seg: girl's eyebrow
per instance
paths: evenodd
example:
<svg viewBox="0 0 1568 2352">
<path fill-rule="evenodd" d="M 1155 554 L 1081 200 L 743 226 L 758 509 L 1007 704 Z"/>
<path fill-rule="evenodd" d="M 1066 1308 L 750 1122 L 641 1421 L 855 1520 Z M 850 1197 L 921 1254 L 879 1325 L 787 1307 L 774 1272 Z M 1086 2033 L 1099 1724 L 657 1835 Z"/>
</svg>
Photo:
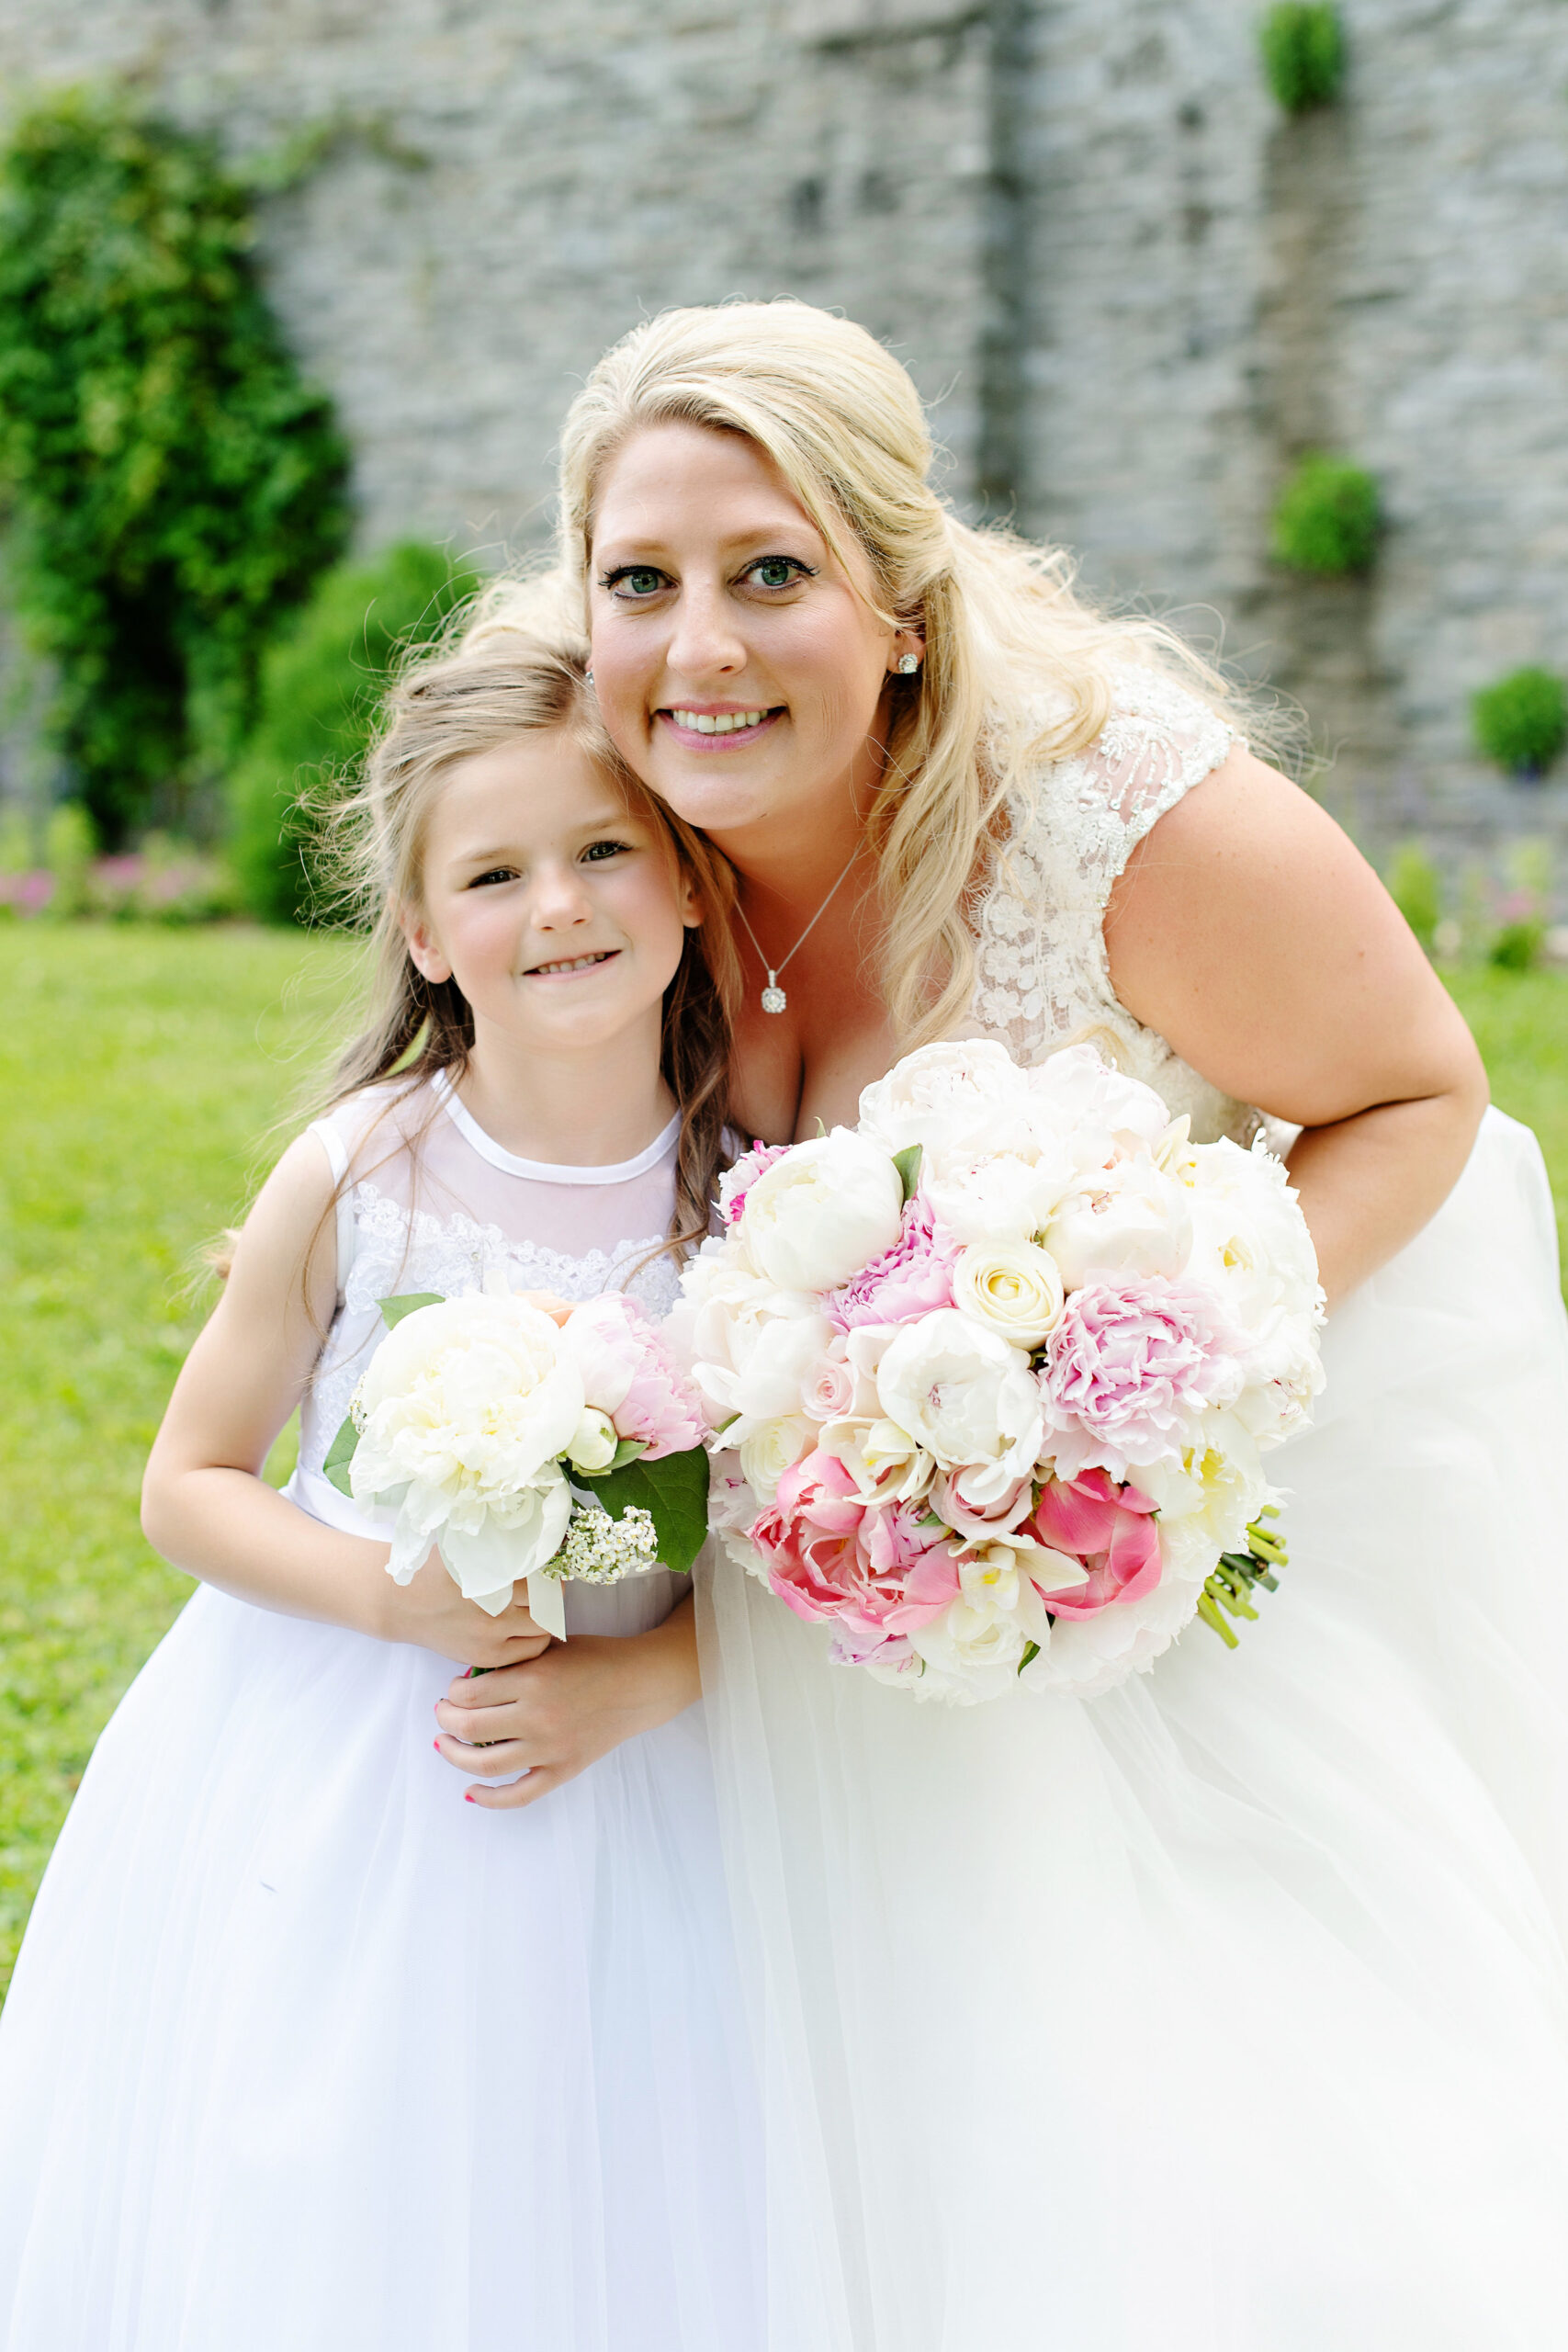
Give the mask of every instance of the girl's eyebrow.
<svg viewBox="0 0 1568 2352">
<path fill-rule="evenodd" d="M 583 819 L 564 830 L 562 838 L 570 840 L 582 836 L 615 831 L 644 821 L 620 806 L 607 805 L 604 808 Z M 483 865 L 523 862 L 530 853 L 523 844 L 514 841 L 499 846 L 462 848 L 454 853 L 453 863 L 458 865 Z"/>
</svg>

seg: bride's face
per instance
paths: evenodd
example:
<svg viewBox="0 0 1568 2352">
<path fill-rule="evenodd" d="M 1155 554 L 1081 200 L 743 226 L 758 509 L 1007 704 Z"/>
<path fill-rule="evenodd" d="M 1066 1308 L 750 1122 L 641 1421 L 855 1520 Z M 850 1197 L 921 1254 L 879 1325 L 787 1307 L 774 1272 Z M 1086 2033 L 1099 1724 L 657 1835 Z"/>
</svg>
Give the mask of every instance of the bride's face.
<svg viewBox="0 0 1568 2352">
<path fill-rule="evenodd" d="M 820 816 L 842 818 L 845 797 L 868 794 L 879 775 L 888 671 L 917 639 L 890 629 L 874 610 L 872 569 L 857 544 L 841 566 L 773 464 L 743 437 L 677 423 L 643 428 L 630 437 L 609 465 L 596 498 L 592 554 L 592 663 L 598 701 L 608 729 L 632 767 L 682 817 L 732 848 Z"/>
</svg>

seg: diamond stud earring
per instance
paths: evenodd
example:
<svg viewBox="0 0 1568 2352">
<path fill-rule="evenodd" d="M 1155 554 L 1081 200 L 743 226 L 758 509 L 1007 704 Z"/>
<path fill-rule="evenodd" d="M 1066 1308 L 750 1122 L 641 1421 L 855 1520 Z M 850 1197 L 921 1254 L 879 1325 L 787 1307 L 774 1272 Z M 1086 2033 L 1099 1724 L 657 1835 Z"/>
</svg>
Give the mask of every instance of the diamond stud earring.
<svg viewBox="0 0 1568 2352">
<path fill-rule="evenodd" d="M 911 652 L 907 652 L 899 658 L 897 667 L 899 674 L 907 676 L 915 674 L 919 670 L 920 665 L 918 657 Z"/>
<path fill-rule="evenodd" d="M 594 674 L 590 666 L 584 673 L 584 683 L 591 687 L 594 684 Z"/>
</svg>

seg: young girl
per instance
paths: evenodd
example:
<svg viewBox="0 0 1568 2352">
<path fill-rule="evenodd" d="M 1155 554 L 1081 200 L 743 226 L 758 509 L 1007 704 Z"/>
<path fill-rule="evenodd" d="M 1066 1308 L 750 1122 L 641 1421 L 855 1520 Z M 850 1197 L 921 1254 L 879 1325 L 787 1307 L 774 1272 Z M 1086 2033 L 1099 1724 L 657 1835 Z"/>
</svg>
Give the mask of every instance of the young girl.
<svg viewBox="0 0 1568 2352">
<path fill-rule="evenodd" d="M 387 1546 L 321 1474 L 324 1454 L 384 1326 L 376 1302 L 398 1291 L 466 1292 L 490 1278 L 575 1300 L 619 1285 L 661 1313 L 676 1293 L 678 1244 L 703 1230 L 723 1145 L 724 946 L 707 947 L 724 891 L 712 856 L 615 763 L 592 721 L 581 655 L 502 631 L 468 654 L 427 662 L 397 690 L 360 807 L 378 918 L 375 1014 L 341 1060 L 333 1108 L 287 1151 L 245 1223 L 222 1299 L 186 1364 L 150 1461 L 143 1507 L 149 1538 L 203 1583 L 102 1737 L 39 1895 L 0 2036 L 0 2344 L 27 2352 L 734 2352 L 757 2340 L 751 2130 L 684 1595 L 667 1573 L 567 1592 L 569 1643 L 547 1647 L 520 1603 L 494 1620 L 463 1599 L 434 1555 L 404 1591 L 385 1574 Z M 478 1747 L 451 1664 L 506 1668 L 505 1689 L 570 1667 L 576 1746 Z M 299 1403 L 300 1465 L 283 1496 L 261 1478 L 269 1444 Z M 635 1707 L 624 1702 L 615 1660 L 637 1656 Z"/>
</svg>

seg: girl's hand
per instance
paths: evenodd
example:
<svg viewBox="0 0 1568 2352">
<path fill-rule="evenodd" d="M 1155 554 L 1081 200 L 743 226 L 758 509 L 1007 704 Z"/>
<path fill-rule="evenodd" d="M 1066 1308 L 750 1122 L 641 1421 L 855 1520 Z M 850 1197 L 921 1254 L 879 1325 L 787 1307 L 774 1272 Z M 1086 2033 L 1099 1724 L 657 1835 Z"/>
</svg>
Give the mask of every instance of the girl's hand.
<svg viewBox="0 0 1568 2352">
<path fill-rule="evenodd" d="M 700 1696 L 694 1612 L 689 1602 L 679 1605 L 662 1625 L 641 1636 L 573 1636 L 565 1644 L 554 1643 L 530 1662 L 512 1665 L 477 1680 L 460 1676 L 434 1711 L 443 1736 L 436 1744 L 446 1761 L 480 1781 L 526 1771 L 526 1777 L 506 1787 L 469 1789 L 468 1801 L 487 1809 L 512 1809 L 534 1803 L 627 1738 L 669 1720 Z"/>
<path fill-rule="evenodd" d="M 380 1638 L 426 1648 L 462 1665 L 489 1668 L 510 1667 L 536 1658 L 550 1645 L 550 1637 L 536 1625 L 521 1597 L 494 1618 L 464 1597 L 434 1548 L 408 1584 L 400 1589 L 383 1572 L 385 1590 L 380 1601 L 381 1622 L 373 1629 Z M 519 1580 L 513 1593 L 525 1596 L 526 1584 Z"/>
</svg>

